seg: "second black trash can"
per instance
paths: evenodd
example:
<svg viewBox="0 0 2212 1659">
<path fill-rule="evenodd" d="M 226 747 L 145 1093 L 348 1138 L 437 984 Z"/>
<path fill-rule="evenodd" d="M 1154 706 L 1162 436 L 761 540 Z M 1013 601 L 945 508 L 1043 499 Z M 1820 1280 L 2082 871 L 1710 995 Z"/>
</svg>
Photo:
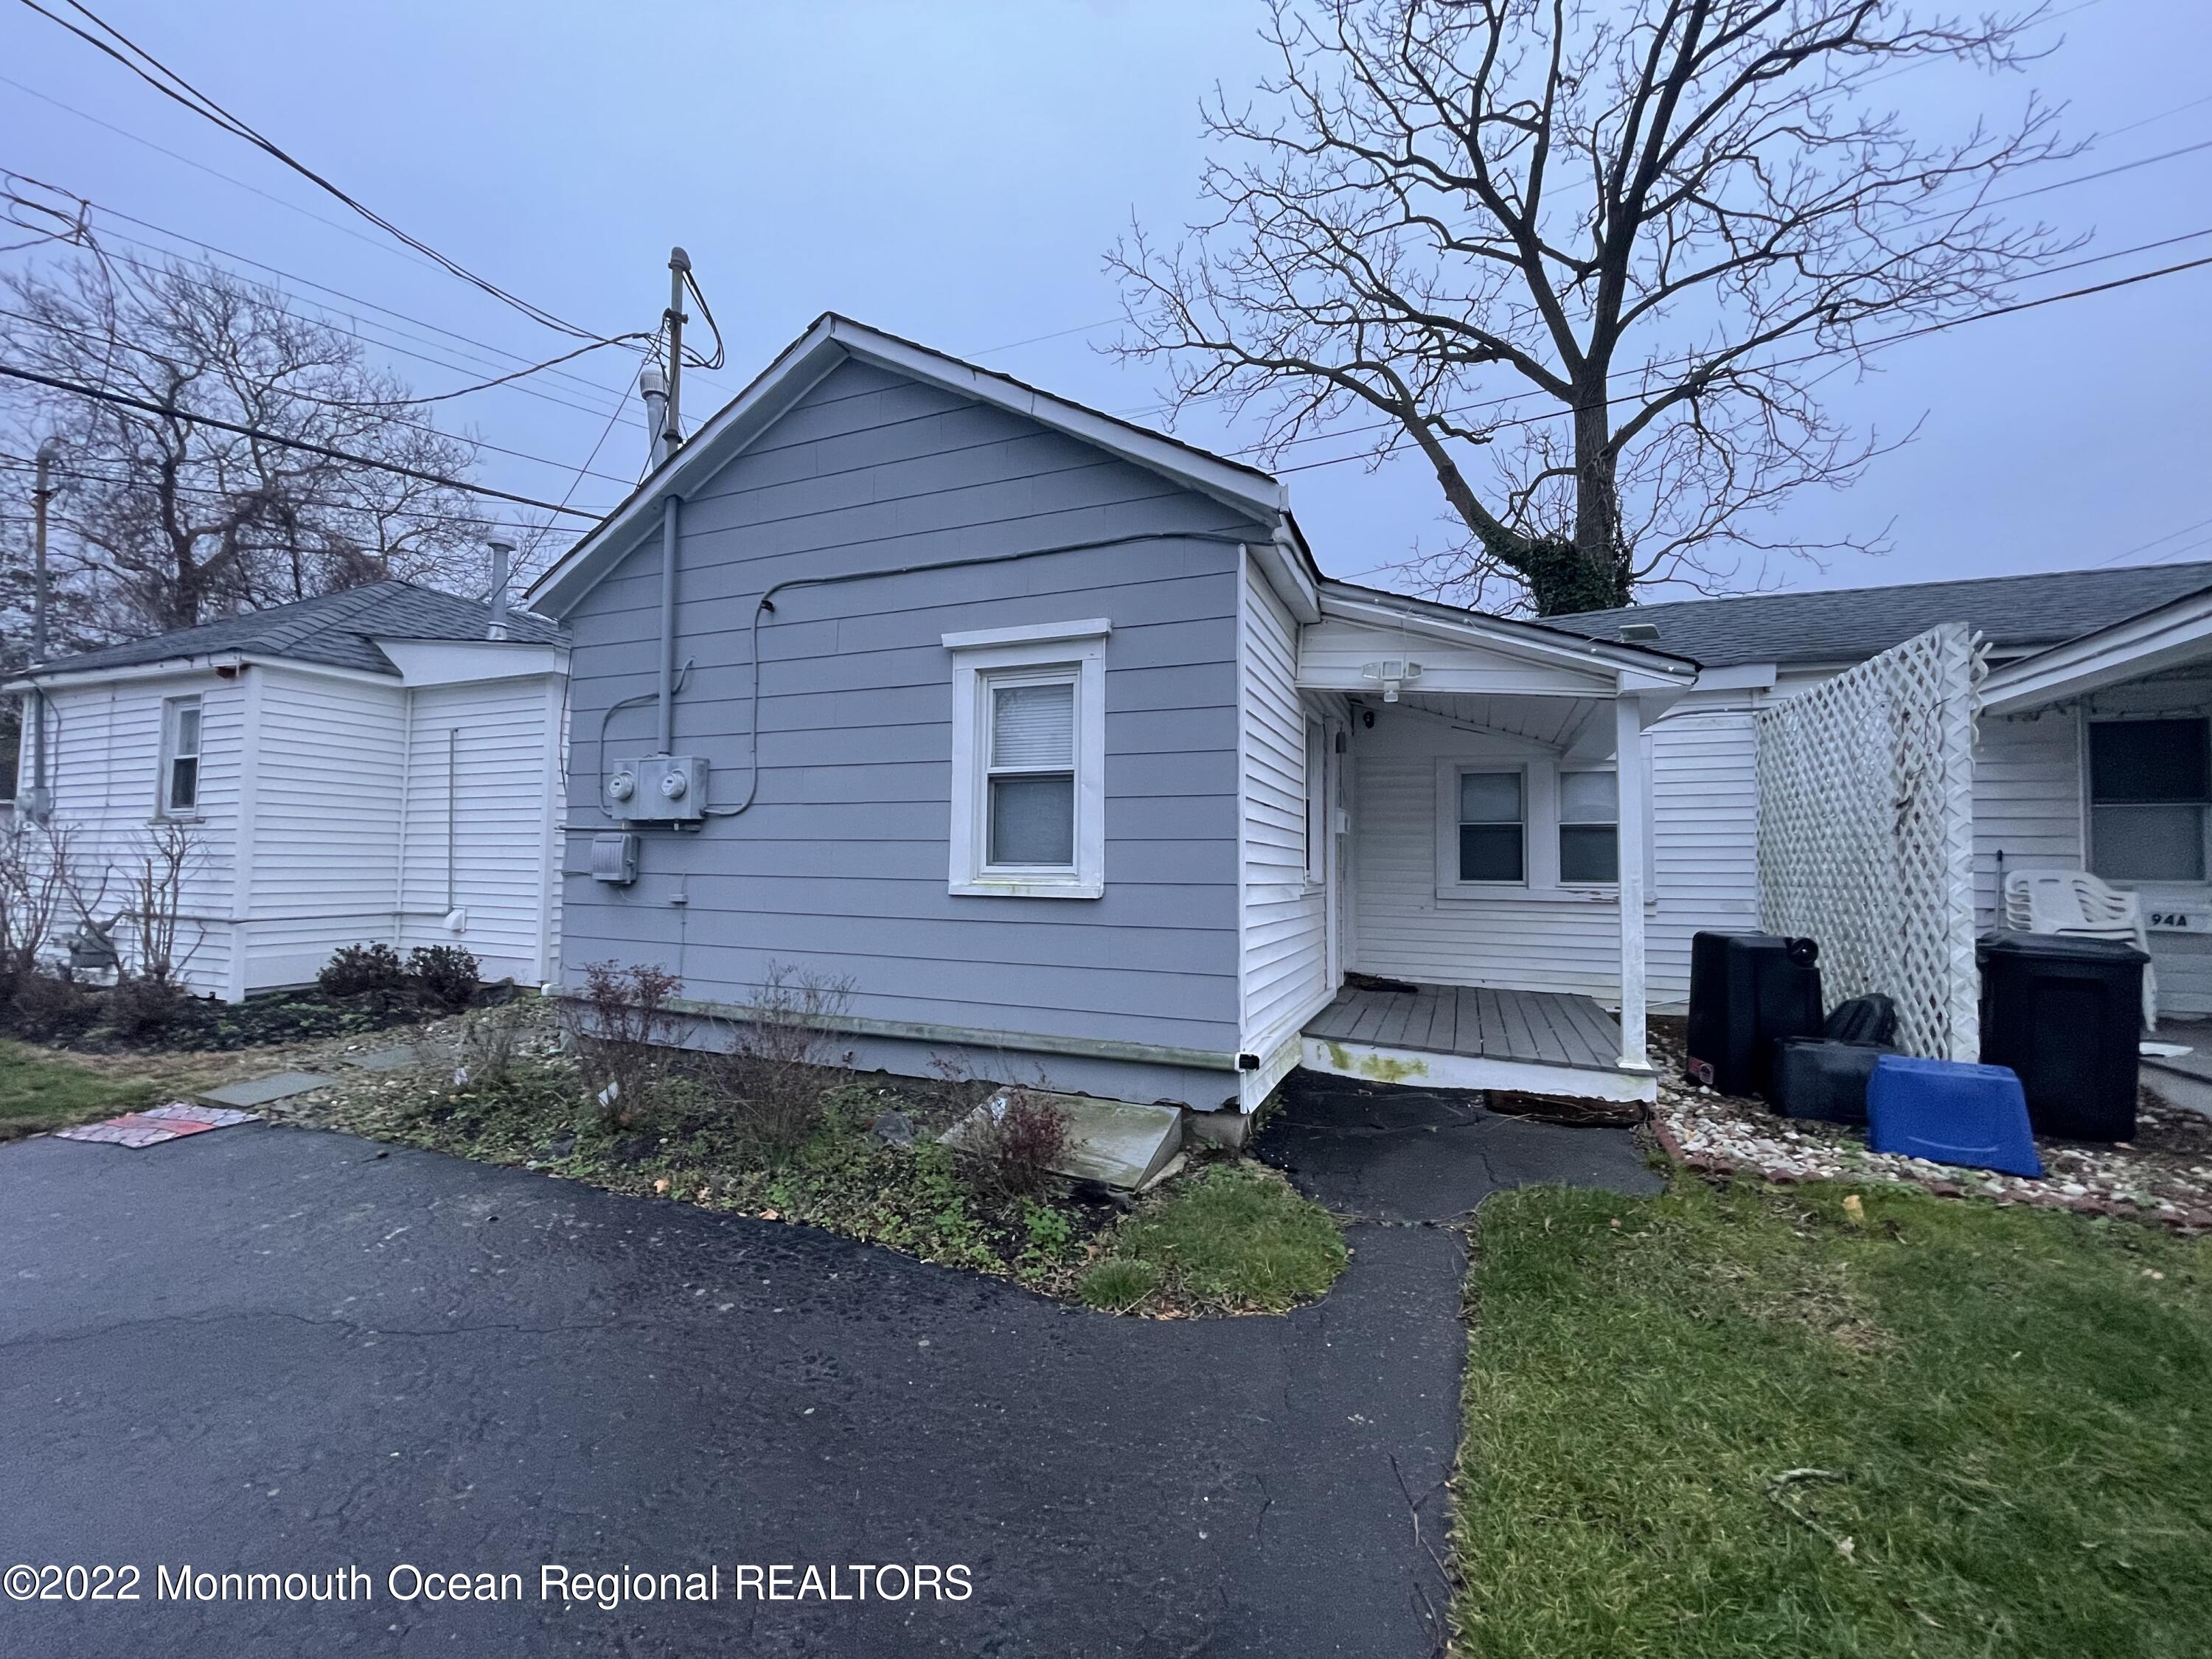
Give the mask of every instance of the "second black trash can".
<svg viewBox="0 0 2212 1659">
<path fill-rule="evenodd" d="M 1686 1070 L 1688 1079 L 1735 1097 L 1766 1091 L 1773 1044 L 1783 1037 L 1819 1035 L 1823 1016 L 1817 944 L 1809 939 L 1767 935 L 1698 932 L 1692 939 Z"/>
<path fill-rule="evenodd" d="M 2021 1079 L 2032 1127 L 2040 1133 L 2081 1140 L 2130 1139 L 2135 1134 L 2142 971 L 2150 958 L 2125 941 L 2002 931 L 1981 939 L 1981 1061 L 2010 1067 Z"/>
</svg>

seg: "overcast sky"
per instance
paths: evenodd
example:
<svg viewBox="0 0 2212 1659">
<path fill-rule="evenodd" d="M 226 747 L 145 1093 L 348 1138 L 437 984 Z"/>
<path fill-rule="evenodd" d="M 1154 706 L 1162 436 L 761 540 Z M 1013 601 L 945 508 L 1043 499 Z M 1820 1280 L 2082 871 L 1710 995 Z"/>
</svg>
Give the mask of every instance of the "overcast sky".
<svg viewBox="0 0 2212 1659">
<path fill-rule="evenodd" d="M 1100 256 L 1132 218 L 1170 233 L 1195 210 L 1200 98 L 1215 83 L 1246 88 L 1265 68 L 1256 7 L 1237 0 L 1020 0 L 1020 3 L 580 4 L 535 0 L 228 0 L 221 7 L 95 0 L 94 8 L 214 96 L 412 233 L 549 308 L 607 333 L 657 325 L 669 245 L 686 246 L 728 340 L 729 369 L 687 380 L 687 411 L 708 413 L 823 310 L 835 309 L 1117 413 L 1156 407 L 1159 379 L 1099 355 L 1118 308 Z M 1809 537 L 1893 530 L 1890 557 L 1773 564 L 1766 586 L 1832 586 L 2212 556 L 2203 380 L 2212 361 L 2212 269 L 1959 330 L 1887 353 L 1878 377 L 1823 387 L 1853 418 L 1920 436 L 1850 490 L 1802 501 L 1789 520 Z M 94 215 L 111 241 L 155 249 L 198 241 L 356 325 L 421 392 L 447 389 L 561 349 L 559 340 L 401 250 L 276 164 L 185 112 L 26 8 L 0 10 L 0 162 L 160 228 Z M 2068 128 L 2096 147 L 2046 175 L 2053 183 L 2212 139 L 2212 8 L 2200 0 L 2063 0 L 2051 58 L 2021 77 L 1892 81 L 1882 89 L 1930 126 L 2013 108 L 2030 85 L 2072 106 Z M 2200 231 L 2206 236 L 2027 284 L 2028 296 L 2212 252 L 2212 147 L 2035 197 L 2048 223 L 2096 234 L 2091 255 Z M 627 397 L 622 361 L 610 352 L 557 379 L 451 404 L 479 436 L 547 461 L 485 456 L 486 481 L 557 500 Z M 1317 467 L 1291 477 L 1294 505 L 1328 574 L 1359 579 L 1445 537 L 1434 477 L 1412 461 Z M 642 459 L 642 432 L 617 424 L 574 500 L 611 504 Z M 1195 420 L 1181 428 L 1193 441 L 1233 449 L 1254 435 Z"/>
</svg>

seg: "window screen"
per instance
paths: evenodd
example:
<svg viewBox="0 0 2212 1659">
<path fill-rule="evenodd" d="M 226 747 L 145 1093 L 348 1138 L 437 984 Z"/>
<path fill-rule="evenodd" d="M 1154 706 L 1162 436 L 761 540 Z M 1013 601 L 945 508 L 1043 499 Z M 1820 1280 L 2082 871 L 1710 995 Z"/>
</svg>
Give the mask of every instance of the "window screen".
<svg viewBox="0 0 2212 1659">
<path fill-rule="evenodd" d="M 1460 774 L 1458 879 L 1463 882 L 1522 882 L 1525 878 L 1525 850 L 1523 831 L 1523 779 L 1518 771 L 1488 773 L 1470 772 Z"/>
<path fill-rule="evenodd" d="M 1564 884 L 1612 884 L 1619 881 L 1618 818 L 1617 775 L 1611 772 L 1567 772 L 1560 774 L 1559 879 Z"/>
<path fill-rule="evenodd" d="M 988 791 L 988 861 L 992 866 L 1072 866 L 1074 863 L 1074 757 L 1075 684 L 1070 680 L 995 685 L 991 690 Z"/>
<path fill-rule="evenodd" d="M 2205 808 L 2212 794 L 2212 763 L 2208 763 L 2208 726 L 2203 719 L 2095 722 L 2089 725 L 2092 862 L 2095 873 L 2117 879 L 2197 881 L 2205 877 Z"/>
</svg>

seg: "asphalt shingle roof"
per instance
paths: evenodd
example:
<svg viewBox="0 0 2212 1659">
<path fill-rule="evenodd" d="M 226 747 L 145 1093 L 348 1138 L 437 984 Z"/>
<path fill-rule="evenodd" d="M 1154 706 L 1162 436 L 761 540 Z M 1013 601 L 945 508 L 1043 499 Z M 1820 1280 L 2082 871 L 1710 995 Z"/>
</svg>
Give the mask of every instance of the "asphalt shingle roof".
<svg viewBox="0 0 2212 1659">
<path fill-rule="evenodd" d="M 1993 647 L 2004 654 L 2043 648 L 2096 631 L 2212 586 L 2212 562 L 2194 562 L 1662 603 L 1546 617 L 1544 625 L 1589 636 L 1616 639 L 1624 623 L 1656 624 L 1659 636 L 1645 642 L 1714 668 L 1753 663 L 1803 664 L 1856 661 L 1875 655 L 1942 622 L 1961 622 L 1988 636 Z"/>
<path fill-rule="evenodd" d="M 376 639 L 463 641 L 485 639 L 489 617 L 489 605 L 395 579 L 52 660 L 39 665 L 40 670 L 66 672 L 136 665 L 228 653 L 250 653 L 386 674 L 397 674 L 393 663 L 374 644 Z M 530 611 L 509 610 L 507 638 L 525 643 L 562 644 L 567 637 L 558 624 Z"/>
</svg>

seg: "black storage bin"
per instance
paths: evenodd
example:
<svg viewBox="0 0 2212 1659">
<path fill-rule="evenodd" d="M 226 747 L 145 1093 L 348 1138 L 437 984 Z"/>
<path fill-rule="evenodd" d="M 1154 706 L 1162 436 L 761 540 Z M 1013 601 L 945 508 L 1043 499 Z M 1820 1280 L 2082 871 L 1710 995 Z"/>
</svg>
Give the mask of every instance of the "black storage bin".
<svg viewBox="0 0 2212 1659">
<path fill-rule="evenodd" d="M 1778 936 L 1699 932 L 1693 936 L 1686 1071 L 1690 1079 L 1735 1097 L 1765 1091 L 1773 1045 L 1781 1037 L 1819 1036 L 1824 1018 L 1815 943 L 1808 939 L 1788 939 Z"/>
<path fill-rule="evenodd" d="M 1866 1094 L 1875 1064 L 1883 1054 L 1898 1052 L 1889 1045 L 1816 1037 L 1784 1037 L 1774 1045 L 1767 1100 L 1782 1115 L 1863 1126 L 1867 1121 Z"/>
<path fill-rule="evenodd" d="M 1981 1058 L 1984 1063 L 2009 1066 L 2021 1079 L 2032 1127 L 2039 1133 L 2068 1139 L 2108 1140 L 2131 1139 L 2136 1130 L 2142 973 L 2149 957 L 2124 941 L 2003 932 L 1984 936 L 1978 951 L 1982 969 Z"/>
</svg>

